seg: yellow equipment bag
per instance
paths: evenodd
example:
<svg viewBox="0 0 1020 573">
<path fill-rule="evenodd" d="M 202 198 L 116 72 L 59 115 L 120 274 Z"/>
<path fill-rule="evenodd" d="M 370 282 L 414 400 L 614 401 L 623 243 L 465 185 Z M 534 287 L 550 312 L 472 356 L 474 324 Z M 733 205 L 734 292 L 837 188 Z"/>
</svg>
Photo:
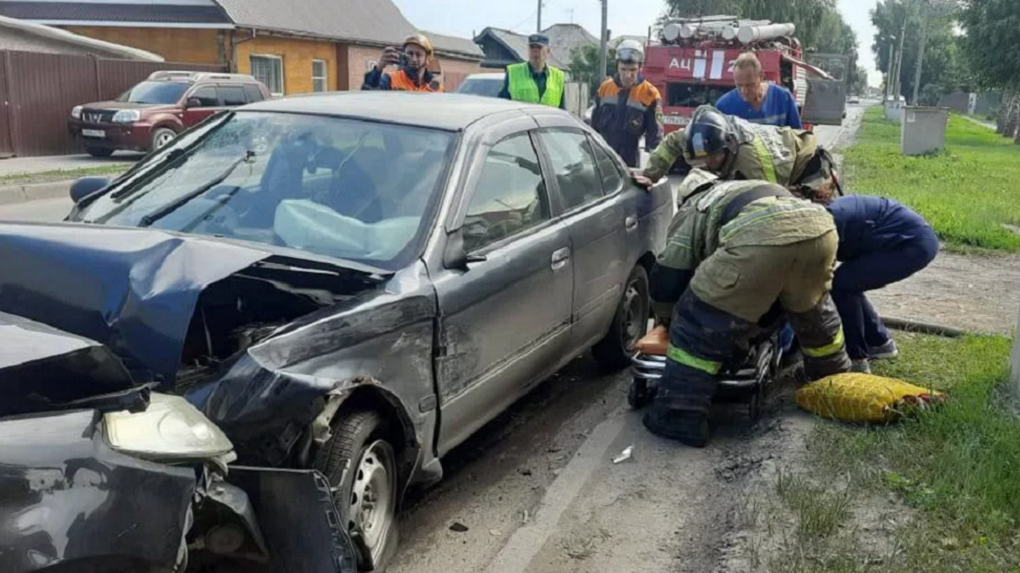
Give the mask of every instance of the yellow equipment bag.
<svg viewBox="0 0 1020 573">
<path fill-rule="evenodd" d="M 915 386 L 900 380 L 859 373 L 845 373 L 828 377 L 806 385 L 796 392 L 796 402 L 802 408 L 819 416 L 849 422 L 880 424 L 896 421 L 905 411 L 915 408 L 923 408 L 944 399 L 944 394 Z"/>
</svg>

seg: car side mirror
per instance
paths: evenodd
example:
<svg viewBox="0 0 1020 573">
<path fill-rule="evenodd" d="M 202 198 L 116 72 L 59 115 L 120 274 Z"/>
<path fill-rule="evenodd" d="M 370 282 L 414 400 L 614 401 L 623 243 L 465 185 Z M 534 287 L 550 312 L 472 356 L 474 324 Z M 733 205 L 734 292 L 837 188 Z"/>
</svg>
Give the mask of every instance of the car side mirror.
<svg viewBox="0 0 1020 573">
<path fill-rule="evenodd" d="M 200 108 L 203 106 L 202 101 L 198 98 L 188 98 L 185 107 L 190 109 L 191 108 Z"/>
<path fill-rule="evenodd" d="M 105 177 L 84 177 L 77 180 L 71 185 L 70 192 L 70 196 L 73 202 L 77 204 L 87 197 L 107 187 L 110 183 L 110 179 Z"/>
<path fill-rule="evenodd" d="M 448 269 L 456 270 L 469 271 L 469 263 L 474 263 L 483 262 L 487 260 L 485 256 L 469 255 L 465 249 L 463 227 L 453 232 L 448 235 L 448 240 L 444 254 L 444 267 Z"/>
</svg>

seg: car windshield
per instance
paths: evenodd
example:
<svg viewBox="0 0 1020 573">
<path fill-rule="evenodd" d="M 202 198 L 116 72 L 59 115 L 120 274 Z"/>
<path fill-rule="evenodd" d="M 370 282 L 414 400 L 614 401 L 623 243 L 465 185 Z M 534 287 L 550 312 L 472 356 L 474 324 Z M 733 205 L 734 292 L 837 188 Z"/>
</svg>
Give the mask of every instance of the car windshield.
<svg viewBox="0 0 1020 573">
<path fill-rule="evenodd" d="M 173 104 L 178 102 L 190 84 L 182 82 L 146 81 L 138 84 L 120 96 L 117 101 L 121 102 L 143 104 Z"/>
<path fill-rule="evenodd" d="M 81 208 L 74 220 L 99 224 L 144 227 L 264 243 L 367 264 L 389 270 L 398 270 L 417 257 L 440 191 L 455 135 L 444 131 L 321 116 L 259 112 L 238 112 L 188 133 L 147 160 L 147 164 L 113 186 L 104 194 Z"/>
<path fill-rule="evenodd" d="M 673 82 L 668 84 L 667 99 L 666 107 L 675 107 L 696 108 L 703 105 L 715 105 L 718 99 L 734 88 L 730 86 L 712 85 L 699 83 Z"/>
<path fill-rule="evenodd" d="M 468 78 L 458 87 L 457 92 L 463 94 L 497 97 L 502 88 L 503 83 L 503 79 L 492 79 Z"/>
</svg>

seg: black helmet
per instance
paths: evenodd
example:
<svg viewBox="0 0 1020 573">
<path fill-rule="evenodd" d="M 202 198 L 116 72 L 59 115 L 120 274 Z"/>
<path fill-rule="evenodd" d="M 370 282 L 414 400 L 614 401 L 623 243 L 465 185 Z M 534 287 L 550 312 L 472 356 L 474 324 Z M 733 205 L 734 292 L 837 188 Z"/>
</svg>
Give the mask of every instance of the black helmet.
<svg viewBox="0 0 1020 573">
<path fill-rule="evenodd" d="M 726 116 L 713 107 L 705 105 L 696 109 L 689 124 L 686 128 L 685 135 L 686 160 L 693 165 L 701 164 L 711 155 L 721 152 L 728 151 L 732 154 L 737 152 L 737 140 L 731 124 Z"/>
</svg>

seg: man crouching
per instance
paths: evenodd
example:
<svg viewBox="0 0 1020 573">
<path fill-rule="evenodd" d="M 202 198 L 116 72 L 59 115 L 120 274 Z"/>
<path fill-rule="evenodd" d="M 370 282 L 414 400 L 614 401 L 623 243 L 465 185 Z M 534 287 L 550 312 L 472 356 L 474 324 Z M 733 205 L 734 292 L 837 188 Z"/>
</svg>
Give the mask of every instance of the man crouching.
<svg viewBox="0 0 1020 573">
<path fill-rule="evenodd" d="M 846 352 L 840 319 L 829 293 L 834 276 L 838 239 L 833 219 L 823 207 L 794 197 L 786 188 L 763 181 L 722 181 L 698 169 L 686 178 L 679 193 L 685 199 L 671 225 L 667 246 L 650 274 L 651 299 L 658 323 L 669 326 L 670 340 L 666 368 L 653 405 L 644 418 L 644 425 L 653 433 L 702 448 L 709 440 L 709 411 L 717 386 L 717 376 L 724 364 L 744 348 L 760 320 L 778 301 L 786 312 L 801 343 L 805 359 L 805 372 L 812 380 L 849 370 L 851 364 Z"/>
</svg>

